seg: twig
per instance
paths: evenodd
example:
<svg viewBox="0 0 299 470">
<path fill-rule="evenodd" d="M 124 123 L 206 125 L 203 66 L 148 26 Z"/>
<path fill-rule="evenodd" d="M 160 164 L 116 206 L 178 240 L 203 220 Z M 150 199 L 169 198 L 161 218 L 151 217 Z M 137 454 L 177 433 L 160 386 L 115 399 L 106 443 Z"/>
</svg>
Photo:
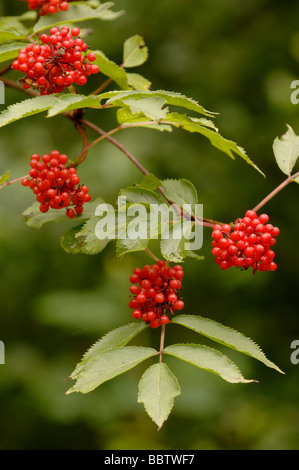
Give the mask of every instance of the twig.
<svg viewBox="0 0 299 470">
<path fill-rule="evenodd" d="M 8 181 L 4 183 L 0 186 L 0 190 L 1 189 L 5 187 L 20 181 L 24 179 L 29 177 L 31 175 L 26 175 L 21 177 L 20 177 L 10 181 Z"/>
<path fill-rule="evenodd" d="M 298 172 L 293 175 L 291 175 L 285 180 L 267 196 L 258 204 L 252 209 L 255 213 L 256 212 L 260 209 L 267 203 L 279 192 L 290 183 L 294 181 L 299 175 L 299 172 Z"/>
<path fill-rule="evenodd" d="M 17 82 L 13 80 L 2 77 L 1 80 L 4 84 L 5 85 L 9 87 L 25 93 L 31 96 L 35 97 L 40 95 L 40 93 L 34 90 L 29 89 L 25 89 L 22 85 Z"/>
</svg>

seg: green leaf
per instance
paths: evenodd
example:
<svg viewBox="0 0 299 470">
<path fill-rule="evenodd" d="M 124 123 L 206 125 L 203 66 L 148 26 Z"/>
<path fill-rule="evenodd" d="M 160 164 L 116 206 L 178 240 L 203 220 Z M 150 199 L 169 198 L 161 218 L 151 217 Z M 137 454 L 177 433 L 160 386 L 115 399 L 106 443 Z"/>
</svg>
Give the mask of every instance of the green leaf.
<svg viewBox="0 0 299 470">
<path fill-rule="evenodd" d="M 150 205 L 154 204 L 156 205 L 165 204 L 166 201 L 162 198 L 162 196 L 156 193 L 150 189 L 148 189 L 140 185 L 141 186 L 137 186 L 129 187 L 120 191 L 120 196 L 125 197 L 129 203 L 145 204 Z"/>
<path fill-rule="evenodd" d="M 128 84 L 128 79 L 126 71 L 121 67 L 111 60 L 106 57 L 102 51 L 96 50 L 95 52 L 97 56 L 96 60 L 92 63 L 98 65 L 100 72 L 110 78 L 116 83 L 123 89 L 126 90 L 130 88 Z"/>
<path fill-rule="evenodd" d="M 39 229 L 46 223 L 51 222 L 57 222 L 68 219 L 65 210 L 61 209 L 62 210 L 50 209 L 47 213 L 43 213 L 39 211 L 40 203 L 36 202 L 22 213 L 25 221 L 28 226 L 32 228 Z"/>
<path fill-rule="evenodd" d="M 98 355 L 85 366 L 81 373 L 78 374 L 76 384 L 65 393 L 69 394 L 75 392 L 88 393 L 103 383 L 133 368 L 145 360 L 158 354 L 158 353 L 155 349 L 147 347 L 128 346 L 113 349 L 109 349 Z"/>
<path fill-rule="evenodd" d="M 144 91 L 149 90 L 152 84 L 150 81 L 141 75 L 136 73 L 127 73 L 127 76 L 128 84 L 136 90 Z"/>
<path fill-rule="evenodd" d="M 109 9 L 115 4 L 112 2 L 106 2 L 100 5 L 95 8 L 87 4 L 83 4 L 79 2 L 74 3 L 70 3 L 68 11 L 60 11 L 55 14 L 47 15 L 41 17 L 38 21 L 33 28 L 33 32 L 36 33 L 55 26 L 62 24 L 72 23 L 76 23 L 88 20 L 96 19 L 105 20 L 112 20 L 117 18 L 123 14 L 124 11 L 114 12 Z"/>
<path fill-rule="evenodd" d="M 17 31 L 12 31 L 14 30 L 8 31 L 0 28 L 0 43 L 4 43 L 11 40 L 25 40 L 26 38 L 26 36 L 18 33 Z M 14 56 L 17 57 L 18 53 Z"/>
<path fill-rule="evenodd" d="M 84 239 L 77 238 L 76 236 L 83 226 L 83 224 L 81 224 L 78 226 L 73 227 L 68 230 L 61 236 L 60 241 L 61 247 L 65 250 L 67 254 L 79 254 L 84 247 Z"/>
<path fill-rule="evenodd" d="M 235 363 L 234 363 L 227 357 L 220 352 L 211 348 L 205 346 L 192 344 L 178 344 L 169 346 L 164 349 L 164 354 L 169 354 L 198 367 L 204 369 L 217 375 L 229 383 L 245 383 L 254 382 L 254 380 L 249 380 L 245 379 Z"/>
<path fill-rule="evenodd" d="M 223 325 L 212 320 L 198 316 L 188 315 L 180 315 L 173 318 L 172 323 L 177 323 L 205 336 L 217 342 L 242 353 L 250 356 L 263 363 L 268 367 L 273 368 L 279 372 L 283 373 L 273 362 L 269 361 L 259 346 L 250 339 L 241 333 L 229 327 Z"/>
<path fill-rule="evenodd" d="M 0 18 L 0 26 L 1 34 L 3 38 L 0 42 L 4 42 L 7 40 L 15 39 L 16 40 L 25 39 L 28 34 L 28 28 L 24 26 L 20 20 L 25 19 L 25 14 L 18 17 L 5 16 Z M 6 39 L 4 37 L 4 33 L 12 35 L 11 37 Z M 26 12 L 32 14 L 36 17 L 36 12 Z"/>
<path fill-rule="evenodd" d="M 0 47 L 0 62 L 4 62 L 14 58 L 18 56 L 19 50 L 26 47 L 28 43 L 29 42 L 12 42 L 14 43 L 9 42 L 11 43 L 1 44 Z"/>
<path fill-rule="evenodd" d="M 134 35 L 126 40 L 124 44 L 123 62 L 123 66 L 126 68 L 134 67 L 142 65 L 147 60 L 148 56 L 148 49 L 145 44 L 144 39 L 138 35 Z"/>
<path fill-rule="evenodd" d="M 139 186 L 142 188 L 143 188 L 154 191 L 155 190 L 160 186 L 162 186 L 162 183 L 160 179 L 159 179 L 154 175 L 150 173 L 148 175 L 144 176 Z"/>
<path fill-rule="evenodd" d="M 198 203 L 198 199 L 197 192 L 193 184 L 188 180 L 183 178 L 179 180 L 166 179 L 162 181 L 162 186 L 164 190 L 166 197 L 174 203 L 178 205 L 182 208 L 186 205 L 190 204 L 193 205 Z"/>
<path fill-rule="evenodd" d="M 0 176 L 0 185 L 1 185 L 9 180 L 10 174 L 10 173 L 8 170 L 4 175 Z"/>
<path fill-rule="evenodd" d="M 142 113 L 133 114 L 128 107 L 124 107 L 117 111 L 117 119 L 119 124 L 124 124 L 128 127 L 133 127 L 138 126 L 160 131 L 166 131 L 171 132 L 173 128 L 169 125 L 166 125 L 154 122 L 149 122 L 148 118 Z"/>
<path fill-rule="evenodd" d="M 138 402 L 143 403 L 146 411 L 151 418 L 158 426 L 158 431 L 167 419 L 173 407 L 175 397 L 181 394 L 180 386 L 177 379 L 165 363 L 160 364 L 154 364 L 147 369 L 141 378 L 138 387 Z"/>
<path fill-rule="evenodd" d="M 96 254 L 101 252 L 107 245 L 111 241 L 103 231 L 98 229 L 99 217 L 93 217 L 87 220 L 79 232 L 75 236 L 77 242 L 80 246 L 80 252 L 87 254 Z"/>
<path fill-rule="evenodd" d="M 273 149 L 276 161 L 281 171 L 288 176 L 290 176 L 293 169 L 299 156 L 299 136 L 297 136 L 291 126 L 287 125 L 288 130 L 281 138 L 277 137 L 274 141 L 273 145 Z"/>
<path fill-rule="evenodd" d="M 15 121 L 33 115 L 43 112 L 47 110 L 55 103 L 56 97 L 52 95 L 47 95 L 43 96 L 39 96 L 11 105 L 0 114 L 0 128 Z"/>
<path fill-rule="evenodd" d="M 210 112 L 206 110 L 194 100 L 178 93 L 163 90 L 151 91 L 144 91 L 144 92 L 132 90 L 124 92 L 114 91 L 104 93 L 100 95 L 101 99 L 108 99 L 108 104 L 113 104 L 117 106 L 121 106 L 126 105 L 126 100 L 133 98 L 136 100 L 142 98 L 147 98 L 156 97 L 165 100 L 166 104 L 181 107 L 204 115 L 208 117 L 214 117 L 215 113 Z"/>
<path fill-rule="evenodd" d="M 130 340 L 132 340 L 135 336 L 148 327 L 147 323 L 141 322 L 133 322 L 110 331 L 91 346 L 86 352 L 83 356 L 81 361 L 77 365 L 70 377 L 75 380 L 86 367 L 88 365 L 97 359 L 98 355 L 99 355 L 108 350 L 126 346 Z"/>
<path fill-rule="evenodd" d="M 168 108 L 163 108 L 166 102 L 165 100 L 159 97 L 153 96 L 151 97 L 141 98 L 137 99 L 133 98 L 129 98 L 125 100 L 125 105 L 129 107 L 131 112 L 133 116 L 137 114 L 138 115 L 141 113 L 149 119 L 154 121 L 158 121 L 165 118 L 168 112 Z"/>
<path fill-rule="evenodd" d="M 264 176 L 264 174 L 254 163 L 246 154 L 245 150 L 232 141 L 226 139 L 219 134 L 216 130 L 206 126 L 202 121 L 195 118 L 191 118 L 184 114 L 174 113 L 169 113 L 166 118 L 166 122 L 170 123 L 183 129 L 193 133 L 194 132 L 199 133 L 203 135 L 209 139 L 212 145 L 221 151 L 227 154 L 230 158 L 235 159 L 234 153 L 239 156 L 252 166 Z"/>
<path fill-rule="evenodd" d="M 169 226 L 164 226 L 164 231 L 163 229 L 161 235 L 160 248 L 161 252 L 164 258 L 175 263 L 183 262 L 188 255 L 189 247 L 189 239 L 191 232 L 191 224 L 185 225 L 182 220 L 178 220 Z"/>
<path fill-rule="evenodd" d="M 101 108 L 98 97 L 95 95 L 88 95 L 90 96 L 71 94 L 67 94 L 57 97 L 53 103 L 48 112 L 47 117 L 52 117 L 57 115 L 63 113 L 76 109 L 81 108 Z"/>
<path fill-rule="evenodd" d="M 25 211 L 24 210 L 23 216 L 25 221 L 28 226 L 32 228 L 39 229 L 46 223 L 50 222 L 71 221 L 66 215 L 65 209 L 49 209 L 49 211 L 45 213 L 41 213 L 39 209 L 40 203 L 36 202 Z M 90 217 L 94 215 L 97 205 L 102 202 L 102 198 L 96 198 L 84 206 L 84 212 L 81 214 L 76 216 L 75 220 L 82 220 Z"/>
</svg>

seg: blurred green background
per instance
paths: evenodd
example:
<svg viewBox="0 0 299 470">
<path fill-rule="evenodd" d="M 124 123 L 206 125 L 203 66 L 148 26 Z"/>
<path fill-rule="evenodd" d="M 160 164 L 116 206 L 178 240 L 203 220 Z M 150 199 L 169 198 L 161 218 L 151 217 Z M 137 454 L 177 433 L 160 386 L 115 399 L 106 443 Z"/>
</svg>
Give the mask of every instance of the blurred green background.
<svg viewBox="0 0 299 470">
<path fill-rule="evenodd" d="M 185 266 L 184 291 L 185 313 L 206 316 L 241 331 L 255 340 L 265 352 L 286 374 L 282 375 L 258 362 L 223 348 L 224 352 L 237 362 L 246 377 L 257 379 L 260 383 L 232 385 L 213 375 L 177 360 L 166 359 L 181 384 L 182 394 L 176 399 L 172 414 L 159 433 L 137 400 L 137 383 L 146 363 L 109 382 L 87 395 L 64 393 L 72 384 L 65 380 L 88 347 L 111 328 L 131 321 L 131 311 L 127 308 L 130 270 L 149 261 L 141 252 L 116 259 L 113 242 L 98 256 L 67 255 L 59 245 L 60 235 L 72 224 L 47 224 L 39 231 L 26 227 L 21 214 L 35 199 L 30 191 L 17 184 L 0 191 L 0 234 L 0 338 L 6 345 L 6 365 L 0 365 L 0 449 L 167 449 L 277 449 L 299 449 L 298 366 L 290 363 L 291 342 L 299 338 L 298 305 L 298 187 L 292 183 L 266 206 L 271 222 L 282 230 L 275 248 L 279 269 L 273 273 L 260 273 L 256 276 L 238 270 L 220 271 L 210 253 L 210 230 L 204 230 L 203 262 L 188 260 Z M 149 48 L 149 61 L 137 71 L 153 82 L 153 88 L 180 92 L 195 99 L 207 109 L 220 113 L 215 122 L 222 135 L 238 143 L 267 175 L 266 179 L 240 159 L 232 160 L 213 147 L 203 137 L 176 130 L 170 134 L 146 130 L 130 130 L 117 136 L 147 168 L 161 178 L 187 177 L 196 186 L 206 217 L 230 222 L 255 205 L 284 179 L 275 162 L 272 150 L 273 140 L 285 132 L 287 122 L 299 133 L 299 108 L 290 102 L 291 81 L 299 78 L 299 5 L 297 1 L 233 0 L 163 0 L 157 1 L 115 0 L 115 10 L 124 9 L 126 14 L 112 22 L 95 21 L 83 24 L 94 30 L 88 39 L 89 47 L 103 50 L 108 57 L 121 64 L 123 40 L 135 34 L 143 36 Z M 71 123 L 61 116 L 47 120 L 40 115 L 11 124 L 0 131 L 0 175 L 9 169 L 12 178 L 27 174 L 30 154 L 48 152 L 55 148 L 73 157 L 80 151 L 81 142 Z M 82 181 L 90 187 L 91 194 L 114 204 L 119 189 L 140 181 L 141 176 L 119 151 L 104 141 L 92 150 L 79 172 Z M 199 341 L 201 337 L 173 325 L 167 329 L 166 345 L 176 341 Z M 115 125 L 115 114 L 89 111 L 87 117 L 108 131 Z M 14 15 L 26 11 L 26 5 L 19 1 L 1 0 L 0 15 Z M 139 335 L 132 344 L 160 344 L 157 330 Z M 18 91 L 6 90 L 7 105 L 24 98 Z M 84 89 L 89 92 L 99 85 L 95 76 Z M 6 76 L 17 78 L 15 71 Z"/>
</svg>

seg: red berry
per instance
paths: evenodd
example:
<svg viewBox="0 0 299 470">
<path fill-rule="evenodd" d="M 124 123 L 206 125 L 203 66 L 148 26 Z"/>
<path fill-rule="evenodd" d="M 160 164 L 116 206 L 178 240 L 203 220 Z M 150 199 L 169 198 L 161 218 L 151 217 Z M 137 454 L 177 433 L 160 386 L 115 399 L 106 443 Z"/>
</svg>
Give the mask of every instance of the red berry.
<svg viewBox="0 0 299 470">
<path fill-rule="evenodd" d="M 175 310 L 182 310 L 184 307 L 184 302 L 180 300 L 179 300 L 175 302 L 174 307 Z"/>
<path fill-rule="evenodd" d="M 165 324 L 169 323 L 169 317 L 166 315 L 162 315 L 160 318 L 160 323 L 163 325 L 167 325 Z"/>
<path fill-rule="evenodd" d="M 134 310 L 140 310 L 142 313 L 141 317 L 143 321 L 150 322 L 150 327 L 157 328 L 160 324 L 165 324 L 169 322 L 168 312 L 173 315 L 175 310 L 181 309 L 184 305 L 179 296 L 182 285 L 181 280 L 184 274 L 182 266 L 176 265 L 172 268 L 166 265 L 165 261 L 160 260 L 152 266 L 146 265 L 142 268 L 135 268 L 130 278 L 131 283 L 135 285 L 130 287 L 130 292 L 134 297 L 129 303 L 129 307 Z"/>
<path fill-rule="evenodd" d="M 136 319 L 140 319 L 142 315 L 142 311 L 138 309 L 137 309 L 133 311 L 132 316 Z"/>
<path fill-rule="evenodd" d="M 213 227 L 212 237 L 213 239 L 212 244 L 213 248 L 211 251 L 215 258 L 215 262 L 224 270 L 228 269 L 233 266 L 239 267 L 245 269 L 252 267 L 254 274 L 258 271 L 265 271 L 277 269 L 277 265 L 272 261 L 275 255 L 273 251 L 268 248 L 276 243 L 276 237 L 279 233 L 279 229 L 268 223 L 270 217 L 266 214 L 261 214 L 258 218 L 256 212 L 248 209 L 243 218 L 237 219 L 233 227 L 233 232 L 229 230 L 227 224 L 222 225 L 216 224 Z"/>
</svg>

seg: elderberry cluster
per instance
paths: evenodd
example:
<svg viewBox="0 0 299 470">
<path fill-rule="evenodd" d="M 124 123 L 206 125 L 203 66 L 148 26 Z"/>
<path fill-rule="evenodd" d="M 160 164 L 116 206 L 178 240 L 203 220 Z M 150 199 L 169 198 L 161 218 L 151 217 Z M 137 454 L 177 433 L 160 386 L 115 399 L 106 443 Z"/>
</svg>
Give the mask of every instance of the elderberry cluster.
<svg viewBox="0 0 299 470">
<path fill-rule="evenodd" d="M 35 10 L 39 9 L 39 13 L 42 17 L 43 16 L 49 13 L 49 14 L 53 14 L 58 12 L 59 10 L 63 11 L 67 11 L 69 7 L 69 5 L 68 0 L 28 0 L 28 5 L 29 9 Z"/>
<path fill-rule="evenodd" d="M 96 64 L 92 64 L 96 59 L 96 54 L 92 52 L 87 54 L 88 45 L 79 37 L 80 33 L 80 28 L 74 28 L 70 31 L 69 26 L 64 26 L 60 29 L 56 27 L 51 28 L 49 35 L 45 34 L 41 35 L 36 43 L 29 44 L 24 48 L 19 51 L 18 57 L 12 64 L 12 68 L 26 74 L 20 81 L 25 89 L 32 87 L 40 90 L 41 95 L 45 95 L 62 92 L 65 88 L 71 86 L 72 84 L 83 85 L 87 82 L 87 77 L 91 75 L 99 73 L 99 68 Z"/>
<path fill-rule="evenodd" d="M 273 261 L 275 254 L 271 248 L 276 242 L 276 236 L 280 233 L 279 228 L 269 224 L 269 216 L 266 214 L 257 215 L 255 211 L 249 210 L 245 212 L 245 217 L 237 219 L 233 226 L 226 224 L 222 225 L 218 224 L 214 224 L 212 235 L 213 239 L 212 246 L 213 246 L 212 253 L 215 257 L 215 262 L 224 270 L 234 266 L 246 269 L 252 267 L 254 274 L 258 271 L 275 271 L 278 265 Z"/>
<path fill-rule="evenodd" d="M 73 218 L 76 214 L 81 214 L 83 211 L 83 204 L 90 201 L 89 188 L 83 185 L 79 185 L 80 179 L 77 174 L 76 169 L 72 167 L 68 168 L 65 166 L 68 161 L 68 157 L 64 154 L 60 154 L 58 150 L 54 150 L 49 154 L 44 154 L 42 160 L 38 154 L 31 155 L 31 169 L 29 173 L 31 179 L 26 178 L 22 180 L 22 185 L 30 187 L 35 195 L 37 200 L 40 204 L 40 211 L 44 213 L 50 209 L 48 208 L 59 209 L 66 208 L 66 214 L 69 218 Z M 70 207 L 74 205 L 74 209 Z"/>
<path fill-rule="evenodd" d="M 180 310 L 184 308 L 184 303 L 180 297 L 180 292 L 182 288 L 182 279 L 184 275 L 183 269 L 180 265 L 176 265 L 171 268 L 163 260 L 159 260 L 155 265 L 146 265 L 142 268 L 135 268 L 129 280 L 133 285 L 129 288 L 133 298 L 129 301 L 129 306 L 133 311 L 132 316 L 136 319 L 141 319 L 150 324 L 151 328 L 156 328 L 163 324 L 167 324 L 170 320 L 168 313 L 174 315 L 174 310 Z"/>
</svg>

